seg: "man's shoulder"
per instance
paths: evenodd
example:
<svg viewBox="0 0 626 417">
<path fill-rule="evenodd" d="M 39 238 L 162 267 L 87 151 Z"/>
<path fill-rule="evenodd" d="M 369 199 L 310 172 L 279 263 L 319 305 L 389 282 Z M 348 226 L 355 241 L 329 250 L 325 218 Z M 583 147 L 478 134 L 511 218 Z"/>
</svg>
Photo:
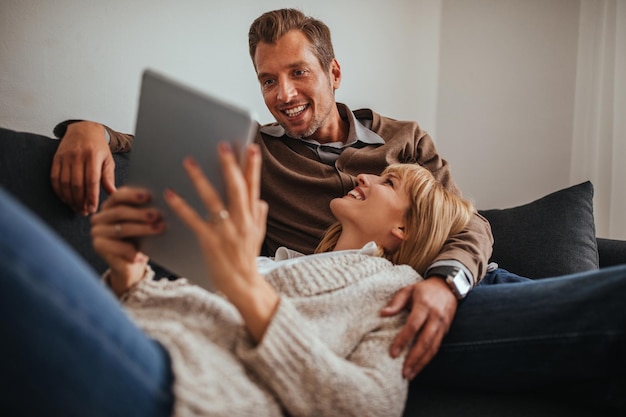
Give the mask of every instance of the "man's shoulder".
<svg viewBox="0 0 626 417">
<path fill-rule="evenodd" d="M 421 131 L 420 125 L 416 121 L 408 120 L 401 120 L 380 114 L 369 108 L 362 108 L 352 111 L 356 119 L 375 132 L 380 134 L 384 132 L 400 130 Z"/>
<path fill-rule="evenodd" d="M 369 108 L 360 108 L 352 111 L 355 116 L 357 120 L 367 120 L 375 122 L 395 123 L 404 124 L 417 124 L 417 122 L 412 120 L 402 120 L 392 117 L 383 115 Z"/>
</svg>

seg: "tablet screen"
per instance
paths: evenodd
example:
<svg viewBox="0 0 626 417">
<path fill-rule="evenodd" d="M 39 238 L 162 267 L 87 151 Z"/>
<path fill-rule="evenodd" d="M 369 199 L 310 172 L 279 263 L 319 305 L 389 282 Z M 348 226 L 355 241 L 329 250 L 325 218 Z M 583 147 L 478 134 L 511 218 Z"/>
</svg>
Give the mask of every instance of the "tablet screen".
<svg viewBox="0 0 626 417">
<path fill-rule="evenodd" d="M 147 70 L 143 73 L 133 147 L 130 157 L 128 184 L 148 188 L 153 194 L 155 206 L 163 212 L 167 223 L 167 230 L 163 235 L 142 239 L 141 249 L 155 262 L 198 285 L 211 290 L 210 280 L 194 234 L 186 226 L 165 204 L 161 194 L 167 188 L 171 188 L 184 198 L 199 214 L 206 212 L 182 166 L 183 159 L 187 156 L 193 156 L 199 164 L 224 201 L 224 185 L 217 150 L 217 143 L 229 141 L 234 151 L 242 158 L 247 144 L 253 140 L 258 128 L 258 124 L 251 112 L 182 84 L 152 70 Z"/>
</svg>

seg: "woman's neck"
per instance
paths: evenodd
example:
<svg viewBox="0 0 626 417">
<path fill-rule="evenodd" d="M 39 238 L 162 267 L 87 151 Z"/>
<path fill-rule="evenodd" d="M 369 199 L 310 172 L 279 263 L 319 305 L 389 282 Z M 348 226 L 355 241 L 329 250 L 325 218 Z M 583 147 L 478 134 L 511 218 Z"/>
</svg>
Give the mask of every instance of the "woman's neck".
<svg viewBox="0 0 626 417">
<path fill-rule="evenodd" d="M 342 233 L 338 239 L 333 251 L 347 250 L 360 249 L 370 241 L 365 241 L 365 242 L 361 239 L 357 238 L 353 236 L 349 236 L 348 237 L 346 233 Z"/>
</svg>

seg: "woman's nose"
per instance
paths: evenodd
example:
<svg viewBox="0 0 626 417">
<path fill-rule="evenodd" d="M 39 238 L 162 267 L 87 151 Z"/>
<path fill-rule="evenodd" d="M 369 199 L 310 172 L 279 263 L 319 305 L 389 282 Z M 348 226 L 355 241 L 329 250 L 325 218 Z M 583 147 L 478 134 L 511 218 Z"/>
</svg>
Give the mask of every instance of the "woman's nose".
<svg viewBox="0 0 626 417">
<path fill-rule="evenodd" d="M 357 181 L 359 185 L 368 186 L 371 184 L 372 180 L 370 177 L 372 177 L 371 175 L 367 174 L 360 174 L 358 175 L 357 176 Z"/>
</svg>

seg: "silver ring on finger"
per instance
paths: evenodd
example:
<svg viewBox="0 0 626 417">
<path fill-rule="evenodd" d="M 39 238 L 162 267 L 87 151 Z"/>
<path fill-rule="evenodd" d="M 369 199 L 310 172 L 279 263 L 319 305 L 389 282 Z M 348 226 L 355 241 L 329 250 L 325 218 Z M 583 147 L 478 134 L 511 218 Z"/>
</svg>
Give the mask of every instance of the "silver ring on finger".
<svg viewBox="0 0 626 417">
<path fill-rule="evenodd" d="M 120 223 L 116 223 L 114 227 L 114 232 L 116 237 L 121 237 L 122 227 Z"/>
<path fill-rule="evenodd" d="M 226 209 L 222 209 L 216 212 L 212 213 L 210 213 L 207 217 L 207 219 L 208 223 L 216 225 L 217 224 L 221 223 L 227 219 L 228 219 L 230 215 L 228 211 Z"/>
</svg>

